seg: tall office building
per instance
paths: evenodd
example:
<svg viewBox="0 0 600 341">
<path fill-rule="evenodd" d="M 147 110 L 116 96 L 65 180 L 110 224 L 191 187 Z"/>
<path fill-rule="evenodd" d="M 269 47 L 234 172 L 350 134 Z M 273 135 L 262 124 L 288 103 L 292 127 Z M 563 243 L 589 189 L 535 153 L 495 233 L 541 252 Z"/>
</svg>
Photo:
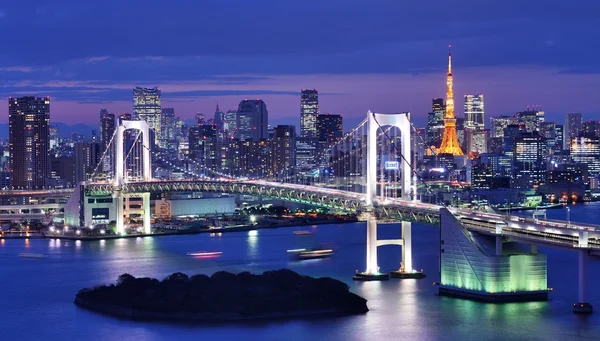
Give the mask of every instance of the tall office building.
<svg viewBox="0 0 600 341">
<path fill-rule="evenodd" d="M 564 134 L 564 149 L 566 150 L 570 148 L 570 143 L 571 139 L 579 137 L 580 132 L 581 132 L 583 127 L 582 120 L 582 113 L 568 113 L 566 117 L 564 128 L 565 129 Z"/>
<path fill-rule="evenodd" d="M 157 88 L 145 88 L 137 87 L 133 89 L 134 107 L 134 118 L 137 120 L 145 120 L 148 124 L 149 128 L 153 130 L 156 143 L 161 149 L 164 145 L 164 140 L 162 139 L 161 118 L 162 113 L 161 104 L 161 90 Z"/>
<path fill-rule="evenodd" d="M 214 115 L 213 123 L 217 126 L 217 130 L 221 133 L 224 129 L 224 112 L 221 110 L 220 109 L 218 103 L 217 103 Z"/>
<path fill-rule="evenodd" d="M 544 121 L 544 112 L 537 110 L 529 109 L 529 108 L 525 111 L 516 113 L 515 115 L 516 123 L 522 126 L 526 132 L 532 132 L 539 131 L 541 125 Z"/>
<path fill-rule="evenodd" d="M 164 148 L 171 149 L 177 148 L 175 143 L 176 137 L 176 120 L 174 108 L 162 108 L 161 121 L 161 126 L 162 132 L 161 136 L 164 142 Z"/>
<path fill-rule="evenodd" d="M 491 117 L 490 134 L 492 138 L 504 138 L 504 129 L 510 125 L 515 124 L 516 121 L 517 120 L 510 116 L 495 116 Z"/>
<path fill-rule="evenodd" d="M 102 147 L 100 143 L 92 142 L 79 142 L 75 144 L 75 161 L 74 165 L 75 177 L 75 181 L 74 185 L 87 180 L 90 175 L 96 170 L 96 167 L 100 161 L 102 153 Z"/>
<path fill-rule="evenodd" d="M 223 129 L 225 132 L 227 137 L 232 137 L 236 136 L 237 132 L 237 111 L 233 110 L 229 110 L 223 114 Z"/>
<path fill-rule="evenodd" d="M 100 111 L 100 120 L 103 120 L 101 119 L 105 116 L 104 115 L 109 113 L 107 109 L 106 108 L 102 108 Z"/>
<path fill-rule="evenodd" d="M 600 138 L 592 135 L 593 136 L 581 136 L 570 140 L 570 154 L 573 162 L 587 165 L 589 174 L 595 176 L 600 174 Z"/>
<path fill-rule="evenodd" d="M 320 140 L 327 141 L 327 143 L 332 143 L 342 138 L 343 134 L 343 124 L 342 115 L 323 114 L 317 115 L 317 136 Z"/>
<path fill-rule="evenodd" d="M 115 115 L 111 113 L 105 113 L 101 120 L 101 136 L 102 152 L 104 152 L 111 141 L 115 132 L 116 128 L 116 122 Z M 113 144 L 115 143 L 117 142 L 113 142 Z"/>
<path fill-rule="evenodd" d="M 546 142 L 536 131 L 529 133 L 523 133 L 514 139 L 514 144 L 513 155 L 515 176 L 513 178 L 515 181 L 515 188 L 533 188 L 545 181 L 546 171 Z"/>
<path fill-rule="evenodd" d="M 49 137 L 50 105 L 50 97 L 38 98 L 30 96 L 15 98 L 9 97 L 8 103 L 9 115 L 9 140 L 10 160 L 9 165 L 10 169 L 11 185 L 16 188 L 30 189 L 43 188 L 50 174 Z"/>
<path fill-rule="evenodd" d="M 301 115 L 300 132 L 301 137 L 306 138 L 316 138 L 318 133 L 317 130 L 317 118 L 319 114 L 318 95 L 318 90 L 314 89 L 303 89 L 301 92 Z"/>
<path fill-rule="evenodd" d="M 116 119 L 114 114 L 110 113 L 105 113 L 102 118 L 100 126 L 101 130 L 101 152 L 104 153 L 110 145 L 111 151 L 115 151 L 116 143 L 116 138 L 114 141 L 113 138 L 116 128 Z M 102 167 L 105 172 L 114 168 L 114 160 L 110 159 L 110 157 L 115 154 L 111 152 L 112 153 L 106 153 L 105 159 L 102 161 L 103 163 Z M 113 141 L 111 145 L 111 140 Z"/>
<path fill-rule="evenodd" d="M 60 140 L 59 137 L 59 130 L 58 126 L 50 126 L 49 129 L 49 136 L 50 140 L 49 144 L 49 148 L 52 149 L 58 148 Z"/>
<path fill-rule="evenodd" d="M 428 113 L 427 128 L 427 140 L 428 146 L 436 146 L 440 145 L 443 133 L 444 127 L 444 119 L 446 108 L 443 98 L 433 98 L 432 101 L 432 112 Z"/>
<path fill-rule="evenodd" d="M 273 131 L 272 150 L 273 164 L 272 166 L 273 174 L 280 179 L 283 180 L 287 179 L 294 175 L 295 171 L 295 159 L 296 155 L 295 150 L 296 139 L 295 126 L 291 125 L 279 125 L 274 127 Z"/>
<path fill-rule="evenodd" d="M 475 95 L 469 94 L 464 96 L 464 107 L 465 129 L 480 130 L 484 128 L 484 98 L 482 94 L 477 94 Z"/>
<path fill-rule="evenodd" d="M 600 121 L 587 121 L 589 122 L 584 122 L 582 126 L 582 130 L 581 135 L 586 136 L 591 136 L 600 137 Z"/>
<path fill-rule="evenodd" d="M 238 108 L 236 118 L 237 131 L 236 132 L 235 137 L 242 141 L 249 140 L 257 141 L 261 139 L 268 139 L 268 113 L 266 105 L 263 100 L 258 99 L 256 100 L 249 100 L 245 99 L 240 102 Z"/>
</svg>

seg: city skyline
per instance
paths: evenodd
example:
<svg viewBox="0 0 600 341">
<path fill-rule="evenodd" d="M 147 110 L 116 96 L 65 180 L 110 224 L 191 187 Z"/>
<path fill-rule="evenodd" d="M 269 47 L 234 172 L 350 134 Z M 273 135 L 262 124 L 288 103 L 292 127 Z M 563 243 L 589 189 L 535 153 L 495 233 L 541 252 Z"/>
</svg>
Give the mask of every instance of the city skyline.
<svg viewBox="0 0 600 341">
<path fill-rule="evenodd" d="M 598 5 L 589 1 L 590 11 L 580 12 L 581 5 L 567 4 L 559 8 L 540 1 L 471 5 L 464 3 L 449 11 L 416 4 L 388 4 L 384 7 L 332 2 L 317 5 L 318 13 L 311 17 L 322 34 L 296 18 L 312 7 L 292 4 L 250 4 L 234 1 L 235 7 L 224 4 L 196 4 L 198 11 L 189 10 L 190 4 L 177 3 L 164 7 L 150 1 L 141 6 L 135 1 L 121 5 L 116 12 L 110 3 L 102 8 L 65 0 L 50 7 L 42 5 L 5 4 L 0 10 L 0 34 L 8 40 L 12 34 L 10 28 L 30 15 L 37 18 L 21 30 L 31 39 L 15 42 L 12 47 L 0 53 L 0 76 L 5 81 L 0 96 L 52 96 L 54 121 L 97 124 L 98 111 L 105 106 L 113 113 L 132 112 L 131 89 L 136 86 L 150 87 L 159 86 L 163 92 L 163 106 L 175 107 L 177 114 L 188 120 L 197 112 L 211 113 L 218 100 L 224 109 L 231 109 L 244 99 L 263 99 L 269 107 L 273 125 L 286 123 L 298 115 L 297 96 L 302 88 L 319 88 L 321 93 L 320 111 L 344 115 L 347 122 L 361 120 L 367 110 L 382 112 L 410 111 L 416 121 L 425 122 L 431 98 L 444 95 L 443 52 L 448 44 L 455 46 L 455 92 L 458 99 L 466 94 L 481 93 L 486 96 L 487 117 L 516 113 L 529 105 L 542 105 L 550 120 L 557 120 L 567 112 L 598 113 L 593 97 L 600 89 L 600 66 L 591 49 L 581 49 L 599 33 L 586 19 Z M 138 27 L 138 11 L 160 18 L 142 38 L 128 26 Z M 275 22 L 252 24 L 253 30 L 247 30 L 249 17 L 238 15 L 251 10 L 271 16 Z M 238 18 L 224 26 L 214 13 L 232 14 Z M 108 27 L 90 18 L 97 15 L 119 23 Z M 313 39 L 296 44 L 302 38 L 299 32 L 312 33 Z M 377 24 L 357 25 L 369 17 L 378 18 Z M 0 108 L 0 124 L 7 121 L 7 108 Z M 563 100 L 576 96 L 582 100 L 576 102 Z M 31 53 L 33 46 L 46 53 Z M 458 100 L 455 108 L 462 108 L 462 101 Z M 309 32 L 297 29 L 304 24 Z M 418 29 L 406 31 L 407 25 Z M 270 28 L 277 25 L 276 33 Z"/>
</svg>

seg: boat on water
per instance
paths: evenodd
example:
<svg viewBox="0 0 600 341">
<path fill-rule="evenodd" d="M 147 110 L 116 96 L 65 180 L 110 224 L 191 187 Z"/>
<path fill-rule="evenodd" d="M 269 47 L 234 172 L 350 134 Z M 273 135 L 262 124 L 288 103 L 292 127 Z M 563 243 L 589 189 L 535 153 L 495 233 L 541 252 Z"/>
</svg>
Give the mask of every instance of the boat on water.
<svg viewBox="0 0 600 341">
<path fill-rule="evenodd" d="M 307 230 L 299 230 L 297 231 L 293 231 L 293 234 L 296 235 L 312 235 L 312 232 Z"/>
<path fill-rule="evenodd" d="M 223 252 L 213 251 L 215 252 L 203 251 L 200 251 L 196 252 L 188 252 L 187 255 L 190 256 L 201 258 L 212 258 L 219 257 L 222 253 Z"/>
<path fill-rule="evenodd" d="M 295 258 L 299 260 L 312 259 L 326 258 L 333 255 L 333 250 L 326 248 L 310 248 L 306 249 L 298 249 L 288 250 L 287 252 L 292 254 Z"/>
<path fill-rule="evenodd" d="M 20 258 L 21 257 L 32 258 L 44 258 L 45 256 L 45 255 L 37 253 L 19 253 Z"/>
<path fill-rule="evenodd" d="M 560 203 L 555 203 L 557 204 L 542 204 L 535 206 L 525 206 L 519 205 L 513 206 L 507 207 L 509 206 L 501 207 L 497 208 L 497 210 L 502 212 L 509 211 L 515 211 L 532 210 L 549 209 L 560 208 L 564 207 L 564 205 Z"/>
</svg>

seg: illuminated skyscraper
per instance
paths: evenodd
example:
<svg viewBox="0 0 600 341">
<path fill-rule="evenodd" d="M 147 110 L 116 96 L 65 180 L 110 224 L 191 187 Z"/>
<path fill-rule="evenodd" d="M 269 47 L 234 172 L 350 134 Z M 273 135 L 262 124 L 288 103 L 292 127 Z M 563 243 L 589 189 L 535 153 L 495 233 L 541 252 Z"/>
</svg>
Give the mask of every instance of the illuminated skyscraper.
<svg viewBox="0 0 600 341">
<path fill-rule="evenodd" d="M 564 127 L 565 131 L 564 134 L 564 139 L 565 149 L 570 149 L 570 143 L 571 139 L 577 138 L 582 130 L 582 113 L 568 113 L 566 119 Z"/>
<path fill-rule="evenodd" d="M 446 107 L 443 98 L 434 98 L 432 101 L 432 112 L 428 113 L 427 132 L 427 140 L 428 146 L 436 146 L 440 145 L 442 139 L 444 128 L 444 119 Z"/>
<path fill-rule="evenodd" d="M 504 134 L 504 129 L 508 126 L 516 123 L 516 119 L 510 116 L 495 116 L 491 118 L 491 128 L 490 126 L 491 133 L 491 137 L 494 138 L 503 138 Z"/>
<path fill-rule="evenodd" d="M 453 79 L 451 67 L 451 53 L 449 50 L 448 61 L 447 86 L 446 103 L 446 111 L 444 119 L 444 133 L 441 145 L 439 151 L 440 154 L 451 154 L 456 156 L 460 156 L 464 155 L 457 136 L 456 125 L 456 118 L 454 114 L 453 84 Z"/>
<path fill-rule="evenodd" d="M 257 141 L 261 139 L 268 139 L 268 113 L 266 105 L 264 101 L 259 99 L 255 100 L 245 100 L 240 101 L 237 112 L 237 129 L 235 137 L 243 141 L 250 140 Z"/>
<path fill-rule="evenodd" d="M 464 109 L 465 125 L 465 129 L 472 129 L 479 130 L 484 128 L 484 98 L 482 94 L 477 94 L 475 95 L 469 94 L 464 96 Z"/>
<path fill-rule="evenodd" d="M 236 136 L 237 132 L 237 111 L 233 110 L 228 110 L 223 116 L 223 128 L 226 133 L 227 138 L 228 137 L 232 137 Z"/>
<path fill-rule="evenodd" d="M 137 120 L 145 120 L 148 124 L 149 128 L 153 130 L 157 145 L 162 148 L 165 141 L 162 139 L 161 122 L 162 111 L 161 106 L 161 91 L 157 88 L 145 88 L 137 87 L 133 89 L 134 105 L 134 118 Z"/>
<path fill-rule="evenodd" d="M 300 133 L 301 137 L 306 138 L 316 138 L 318 133 L 317 130 L 317 118 L 319 114 L 318 97 L 318 90 L 314 89 L 312 90 L 306 89 L 301 90 L 301 116 Z"/>
<path fill-rule="evenodd" d="M 295 149 L 296 145 L 295 138 L 295 126 L 291 125 L 278 125 L 273 129 L 272 151 L 273 162 L 272 164 L 273 174 L 283 180 L 287 179 L 294 174 L 295 170 L 296 156 Z"/>
<path fill-rule="evenodd" d="M 50 97 L 40 98 L 28 96 L 16 98 L 9 97 L 8 101 L 9 121 L 10 181 L 13 188 L 32 189 L 40 189 L 46 185 L 46 181 L 50 176 L 49 133 Z"/>
<path fill-rule="evenodd" d="M 100 126 L 101 132 L 101 153 L 105 152 L 112 140 L 113 141 L 110 147 L 111 151 L 115 151 L 116 139 L 113 140 L 113 137 L 116 129 L 116 119 L 114 114 L 106 112 L 103 116 L 101 120 Z M 105 157 L 103 161 L 103 170 L 106 171 L 110 170 L 114 168 L 113 162 L 115 161 L 110 158 L 113 156 L 114 152 L 108 152 Z"/>
</svg>

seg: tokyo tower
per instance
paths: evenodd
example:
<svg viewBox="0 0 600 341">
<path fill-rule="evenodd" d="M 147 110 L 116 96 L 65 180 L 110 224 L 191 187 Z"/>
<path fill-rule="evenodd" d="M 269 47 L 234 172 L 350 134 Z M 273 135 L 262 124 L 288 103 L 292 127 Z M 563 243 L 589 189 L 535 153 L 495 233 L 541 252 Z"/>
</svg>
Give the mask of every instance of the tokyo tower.
<svg viewBox="0 0 600 341">
<path fill-rule="evenodd" d="M 449 45 L 448 65 L 447 82 L 446 105 L 446 111 L 444 119 L 444 132 L 441 145 L 438 151 L 438 154 L 451 154 L 456 156 L 460 156 L 464 155 L 459 142 L 456 131 L 456 119 L 454 113 L 453 84 L 453 79 L 451 67 L 451 51 Z"/>
</svg>

